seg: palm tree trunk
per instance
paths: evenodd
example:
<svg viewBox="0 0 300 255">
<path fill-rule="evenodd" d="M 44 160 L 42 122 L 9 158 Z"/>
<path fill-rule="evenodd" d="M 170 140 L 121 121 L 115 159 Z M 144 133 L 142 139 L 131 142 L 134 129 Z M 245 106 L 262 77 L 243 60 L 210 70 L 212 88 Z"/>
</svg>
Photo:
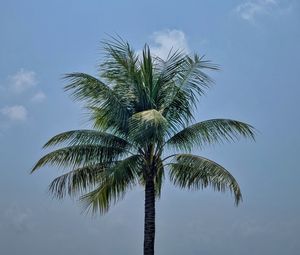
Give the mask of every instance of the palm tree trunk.
<svg viewBox="0 0 300 255">
<path fill-rule="evenodd" d="M 147 178 L 145 188 L 145 208 L 144 229 L 144 255 L 154 255 L 155 230 L 155 191 L 154 182 L 153 178 Z"/>
</svg>

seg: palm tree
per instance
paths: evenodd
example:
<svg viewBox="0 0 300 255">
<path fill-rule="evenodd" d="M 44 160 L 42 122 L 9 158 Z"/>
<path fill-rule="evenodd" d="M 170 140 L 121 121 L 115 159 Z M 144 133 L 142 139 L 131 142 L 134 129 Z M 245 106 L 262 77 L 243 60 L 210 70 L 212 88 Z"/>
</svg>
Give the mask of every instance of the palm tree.
<svg viewBox="0 0 300 255">
<path fill-rule="evenodd" d="M 67 169 L 66 173 L 53 180 L 49 188 L 55 197 L 62 198 L 67 195 L 80 197 L 80 200 L 90 211 L 104 213 L 115 203 L 125 195 L 126 191 L 139 184 L 145 188 L 144 255 L 154 255 L 155 225 L 155 200 L 160 197 L 163 180 L 167 171 L 172 183 L 180 188 L 201 189 L 210 186 L 217 191 L 230 190 L 234 195 L 236 205 L 241 201 L 242 197 L 239 185 L 231 174 L 222 166 L 204 157 L 190 154 L 193 147 L 198 146 L 201 150 L 205 145 L 228 141 L 234 141 L 240 137 L 254 138 L 254 130 L 252 126 L 235 120 L 225 119 L 214 119 L 202 121 L 191 125 L 194 120 L 193 113 L 198 99 L 213 82 L 204 70 L 218 70 L 217 66 L 197 55 L 187 55 L 180 51 L 171 51 L 165 60 L 151 54 L 149 48 L 146 44 L 140 57 L 128 43 L 120 38 L 113 38 L 104 42 L 104 61 L 100 66 L 99 79 L 85 73 L 71 73 L 64 76 L 69 81 L 64 90 L 70 91 L 74 99 L 82 101 L 88 111 L 93 130 L 74 130 L 55 135 L 43 147 L 61 146 L 42 157 L 33 168 L 32 172 L 46 165 L 50 165 Z M 168 149 L 184 152 L 166 155 Z"/>
</svg>

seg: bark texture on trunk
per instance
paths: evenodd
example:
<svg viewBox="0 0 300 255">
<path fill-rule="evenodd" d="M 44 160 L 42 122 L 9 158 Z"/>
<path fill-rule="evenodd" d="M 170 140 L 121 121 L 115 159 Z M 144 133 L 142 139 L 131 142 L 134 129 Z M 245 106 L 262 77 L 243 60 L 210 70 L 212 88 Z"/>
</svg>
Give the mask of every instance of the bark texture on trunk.
<svg viewBox="0 0 300 255">
<path fill-rule="evenodd" d="M 144 255 L 154 255 L 155 230 L 155 191 L 154 182 L 153 178 L 148 178 L 148 180 L 146 180 L 145 191 L 145 208 L 144 229 Z"/>
</svg>

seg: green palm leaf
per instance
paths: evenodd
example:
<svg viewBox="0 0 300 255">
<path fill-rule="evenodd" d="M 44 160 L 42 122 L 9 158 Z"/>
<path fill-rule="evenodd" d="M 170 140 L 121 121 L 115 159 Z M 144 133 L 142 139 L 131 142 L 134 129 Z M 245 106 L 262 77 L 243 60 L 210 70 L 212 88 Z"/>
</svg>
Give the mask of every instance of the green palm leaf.
<svg viewBox="0 0 300 255">
<path fill-rule="evenodd" d="M 112 164 L 95 164 L 89 165 L 84 167 L 78 168 L 62 175 L 54 179 L 51 183 L 49 187 L 49 191 L 56 197 L 60 199 L 64 197 L 68 194 L 68 195 L 73 196 L 80 194 L 89 190 L 97 184 L 102 172 Z"/>
<path fill-rule="evenodd" d="M 173 51 L 171 50 L 168 55 L 167 59 L 165 60 L 158 57 L 154 57 L 157 63 L 155 67 L 156 68 L 157 76 L 156 83 L 155 81 L 154 87 L 153 96 L 158 107 L 160 107 L 163 105 L 165 101 L 165 97 L 168 96 L 169 91 L 166 89 L 169 85 L 173 83 L 176 76 L 181 70 L 183 64 L 186 60 L 186 56 L 182 51 L 176 50 L 178 51 Z"/>
<path fill-rule="evenodd" d="M 172 101 L 168 108 L 163 110 L 162 115 L 168 120 L 170 128 L 171 133 L 176 133 L 181 129 L 183 128 L 194 119 L 192 111 L 193 110 L 190 102 L 189 99 L 184 92 L 179 90 L 177 93 L 177 95 Z"/>
<path fill-rule="evenodd" d="M 139 107 L 138 111 L 149 109 L 151 109 L 155 107 L 154 92 L 154 82 L 153 84 L 154 78 L 154 65 L 150 50 L 148 45 L 145 45 L 142 53 L 141 72 L 141 73 L 143 92 L 146 92 L 142 99 L 143 100 L 143 104 L 141 108 Z"/>
<path fill-rule="evenodd" d="M 124 148 L 118 147 L 113 147 L 94 145 L 76 145 L 74 146 L 70 146 L 53 151 L 49 153 L 44 156 L 36 163 L 31 172 L 33 172 L 42 167 L 46 165 L 61 167 L 77 167 L 106 162 L 110 162 L 119 158 L 127 153 L 128 153 Z"/>
<path fill-rule="evenodd" d="M 131 47 L 128 42 L 125 41 L 121 38 L 111 37 L 111 39 L 103 41 L 102 44 L 104 49 L 105 59 L 103 63 L 100 66 L 101 77 L 105 78 L 107 80 L 117 86 L 119 84 L 125 85 L 126 83 L 130 83 L 136 81 L 137 77 L 138 69 L 138 56 Z"/>
<path fill-rule="evenodd" d="M 68 80 L 69 84 L 65 86 L 65 91 L 72 91 L 71 94 L 75 100 L 85 101 L 90 105 L 97 105 L 102 103 L 105 101 L 111 101 L 115 103 L 120 106 L 126 106 L 121 103 L 120 99 L 113 91 L 113 90 L 104 83 L 98 79 L 88 74 L 84 73 L 75 72 L 71 73 L 65 75 L 64 78 Z"/>
<path fill-rule="evenodd" d="M 149 87 L 145 85 L 147 83 L 148 75 L 145 71 L 148 72 L 150 69 L 152 64 L 151 57 L 148 61 L 147 45 L 143 51 L 144 62 L 140 63 L 139 58 L 127 42 L 119 38 L 112 37 L 111 40 L 104 41 L 104 50 L 107 58 L 100 67 L 101 67 L 101 76 L 110 81 L 113 85 L 113 90 L 128 102 L 134 103 L 135 112 L 142 111 L 149 108 L 151 106 L 151 102 L 149 94 Z"/>
<path fill-rule="evenodd" d="M 202 57 L 195 55 L 192 57 L 186 56 L 178 59 L 178 65 L 175 65 L 176 74 L 171 81 L 165 83 L 161 90 L 162 98 L 161 107 L 163 116 L 165 116 L 173 127 L 176 132 L 178 128 L 182 128 L 193 119 L 192 112 L 198 97 L 204 94 L 204 89 L 209 87 L 212 82 L 212 79 L 202 71 L 206 69 L 211 70 L 216 70 L 219 68 Z"/>
<path fill-rule="evenodd" d="M 71 94 L 75 100 L 85 101 L 88 107 L 100 107 L 103 114 L 102 118 L 108 123 L 112 123 L 115 124 L 111 128 L 122 132 L 127 126 L 127 121 L 130 114 L 130 106 L 127 101 L 123 99 L 109 87 L 105 84 L 96 78 L 90 75 L 83 73 L 71 73 L 64 76 L 71 82 L 64 87 L 66 91 L 72 90 Z M 118 121 L 111 122 L 110 120 L 116 118 Z"/>
<path fill-rule="evenodd" d="M 100 178 L 98 187 L 94 190 L 82 196 L 81 200 L 84 204 L 86 209 L 94 212 L 98 211 L 101 213 L 107 212 L 111 204 L 116 202 L 123 198 L 127 190 L 131 188 L 138 183 L 138 179 L 139 179 L 142 172 L 141 168 L 142 166 L 142 159 L 140 155 L 133 155 L 119 162 L 114 166 L 102 172 L 101 180 Z"/>
<path fill-rule="evenodd" d="M 202 189 L 211 186 L 214 190 L 223 192 L 229 189 L 234 195 L 235 199 L 235 203 L 238 204 L 242 199 L 242 195 L 238 184 L 235 179 L 225 168 L 214 162 L 206 158 L 189 154 L 176 154 L 173 162 L 169 163 L 170 167 L 170 179 L 173 184 L 182 188 L 195 189 Z"/>
<path fill-rule="evenodd" d="M 188 56 L 185 56 L 185 60 L 180 65 L 181 68 L 178 71 L 176 75 L 173 79 L 174 83 L 167 83 L 166 88 L 171 92 L 165 99 L 164 108 L 166 111 L 171 104 L 173 100 L 175 100 L 179 91 L 183 91 L 192 103 L 195 103 L 197 95 L 201 95 L 204 93 L 204 89 L 208 87 L 212 83 L 212 79 L 206 74 L 202 70 L 206 69 L 215 70 L 219 69 L 208 61 L 203 60 L 203 57 L 199 57 L 198 55 L 194 55 L 194 59 Z M 174 89 L 170 90 L 170 85 Z"/>
<path fill-rule="evenodd" d="M 197 123 L 186 128 L 176 134 L 167 141 L 166 144 L 168 146 L 189 151 L 194 145 L 202 147 L 204 145 L 223 142 L 224 141 L 234 141 L 241 137 L 249 137 L 254 139 L 254 129 L 251 125 L 238 121 L 227 119 L 212 119 Z"/>
<path fill-rule="evenodd" d="M 65 143 L 70 146 L 71 145 L 82 145 L 86 144 L 93 145 L 98 145 L 114 147 L 118 147 L 125 148 L 130 146 L 129 142 L 126 141 L 126 140 L 112 134 L 111 134 L 104 132 L 93 130 L 71 130 L 73 131 L 69 131 L 61 133 L 51 138 L 44 146 L 44 148 L 52 146 L 59 145 Z"/>
</svg>

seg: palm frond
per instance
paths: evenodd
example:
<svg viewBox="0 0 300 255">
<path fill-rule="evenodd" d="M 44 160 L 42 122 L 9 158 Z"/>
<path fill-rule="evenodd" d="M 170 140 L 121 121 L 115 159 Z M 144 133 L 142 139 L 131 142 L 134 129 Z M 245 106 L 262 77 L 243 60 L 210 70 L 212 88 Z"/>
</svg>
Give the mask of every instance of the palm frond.
<svg viewBox="0 0 300 255">
<path fill-rule="evenodd" d="M 138 62 L 138 56 L 129 44 L 129 43 L 125 41 L 119 37 L 112 37 L 108 40 L 102 41 L 102 44 L 104 49 L 105 59 L 103 63 L 99 66 L 101 75 L 103 77 L 115 85 L 120 84 L 125 85 L 123 84 L 129 83 L 133 81 L 137 78 Z"/>
<path fill-rule="evenodd" d="M 143 88 L 142 92 L 146 92 L 142 99 L 144 100 L 143 105 L 141 109 L 138 110 L 141 110 L 150 109 L 155 107 L 155 102 L 153 96 L 154 88 L 153 84 L 154 78 L 154 66 L 153 59 L 151 55 L 149 46 L 145 45 L 142 53 L 141 70 L 141 76 L 143 83 Z"/>
<path fill-rule="evenodd" d="M 94 129 L 102 131 L 111 133 L 123 138 L 126 138 L 128 131 L 128 119 L 124 120 L 121 118 L 116 118 L 113 112 L 101 107 L 95 107 L 89 106 L 88 108 L 87 106 L 88 112 L 87 111 L 88 120 L 91 121 Z"/>
<path fill-rule="evenodd" d="M 170 163 L 170 179 L 173 184 L 182 188 L 194 189 L 196 190 L 205 188 L 211 186 L 214 190 L 224 192 L 227 190 L 231 191 L 234 194 L 236 206 L 242 200 L 242 196 L 239 185 L 235 179 L 225 168 L 218 164 L 206 158 L 194 155 L 188 154 L 177 154 L 174 160 Z"/>
<path fill-rule="evenodd" d="M 53 166 L 66 168 L 67 167 L 79 167 L 94 164 L 113 161 L 128 153 L 124 148 L 118 147 L 112 147 L 96 145 L 75 145 L 66 147 L 53 151 L 49 153 L 44 156 L 36 163 L 31 172 L 33 172 L 42 167 L 46 165 L 50 165 Z"/>
<path fill-rule="evenodd" d="M 95 164 L 75 169 L 56 178 L 52 181 L 49 187 L 49 191 L 53 194 L 53 196 L 60 199 L 64 197 L 68 194 L 70 196 L 74 196 L 82 193 L 92 189 L 98 182 L 102 172 L 111 165 L 109 164 Z"/>
<path fill-rule="evenodd" d="M 214 70 L 218 70 L 215 66 L 208 61 L 203 60 L 203 57 L 199 57 L 196 53 L 193 58 L 189 56 L 187 56 L 185 61 L 181 72 L 180 71 L 176 77 L 176 79 L 179 88 L 191 94 L 191 98 L 192 102 L 195 102 L 195 96 L 204 94 L 204 89 L 209 87 L 209 85 L 213 82 L 211 78 L 205 73 L 201 70 L 207 69 Z M 176 97 L 176 90 L 174 95 Z"/>
<path fill-rule="evenodd" d="M 145 69 L 149 60 L 146 52 L 148 47 L 144 47 L 142 63 L 139 59 L 138 56 L 126 41 L 125 41 L 120 38 L 112 37 L 111 39 L 103 42 L 106 59 L 100 66 L 101 68 L 101 76 L 110 81 L 113 85 L 113 90 L 126 100 L 134 104 L 135 112 L 142 111 L 149 108 L 151 104 L 148 87 L 144 84 L 148 81 L 145 80 L 145 71 L 150 71 Z M 144 78 L 142 73 L 144 69 Z M 152 64 L 151 58 L 150 60 Z"/>
<path fill-rule="evenodd" d="M 124 139 L 112 134 L 104 132 L 93 130 L 71 130 L 73 131 L 69 131 L 58 134 L 51 138 L 44 146 L 44 148 L 52 146 L 59 145 L 66 143 L 67 143 L 68 146 L 75 145 L 100 145 L 104 146 L 125 148 L 130 146 L 129 142 Z"/>
<path fill-rule="evenodd" d="M 102 109 L 103 114 L 102 118 L 109 120 L 113 118 L 118 118 L 118 123 L 117 121 L 118 126 L 114 126 L 111 128 L 123 131 L 127 126 L 127 121 L 130 114 L 130 107 L 129 103 L 126 99 L 122 98 L 109 87 L 105 84 L 96 78 L 90 75 L 83 73 L 71 73 L 65 75 L 65 78 L 69 80 L 70 84 L 66 85 L 65 88 L 66 91 L 71 91 L 71 94 L 75 100 L 84 101 L 88 107 L 98 107 Z"/>
<path fill-rule="evenodd" d="M 207 74 L 203 72 L 204 69 L 215 70 L 219 69 L 215 65 L 210 63 L 210 61 L 204 60 L 203 61 L 203 57 L 199 57 L 198 55 L 194 55 L 193 59 L 189 56 L 185 56 L 185 61 L 179 66 L 182 67 L 178 71 L 175 77 L 173 78 L 174 84 L 170 83 L 167 83 L 167 90 L 169 90 L 169 96 L 165 98 L 164 108 L 166 111 L 172 103 L 172 101 L 176 99 L 178 93 L 181 91 L 185 92 L 185 93 L 189 100 L 193 104 L 195 103 L 198 95 L 202 95 L 204 93 L 204 89 L 209 87 L 213 81 Z M 171 91 L 170 86 L 174 88 Z"/>
<path fill-rule="evenodd" d="M 244 137 L 254 139 L 254 128 L 250 125 L 239 121 L 228 119 L 212 119 L 197 123 L 186 128 L 176 134 L 167 141 L 165 145 L 189 151 L 194 145 L 202 147 L 204 145 L 208 144 L 219 143 L 223 141 L 235 141 L 240 137 Z"/>
<path fill-rule="evenodd" d="M 204 69 L 217 70 L 217 66 L 213 65 L 208 61 L 195 55 L 193 59 L 185 54 L 184 58 L 179 59 L 180 63 L 174 67 L 176 74 L 172 79 L 163 85 L 161 91 L 160 106 L 162 110 L 162 114 L 167 118 L 173 131 L 176 132 L 181 128 L 185 127 L 193 118 L 193 110 L 199 97 L 204 93 L 204 89 L 209 87 L 212 82 L 211 78 L 203 72 Z"/>
<path fill-rule="evenodd" d="M 123 198 L 127 190 L 131 188 L 138 183 L 142 159 L 140 155 L 133 155 L 119 162 L 114 166 L 104 171 L 99 182 L 100 183 L 96 189 L 86 194 L 81 197 L 81 201 L 83 202 L 85 209 L 90 210 L 94 213 L 98 211 L 103 214 L 103 213 L 107 212 L 111 205 Z"/>
<path fill-rule="evenodd" d="M 71 91 L 71 94 L 75 100 L 84 101 L 91 105 L 98 104 L 104 101 L 114 101 L 117 105 L 121 104 L 120 100 L 110 87 L 109 87 L 104 83 L 98 79 L 86 73 L 75 72 L 71 73 L 65 75 L 64 78 L 68 80 L 69 84 L 64 87 L 66 91 Z"/>
<path fill-rule="evenodd" d="M 165 96 L 169 95 L 168 94 L 167 89 L 165 89 L 169 83 L 173 83 L 176 76 L 181 69 L 182 65 L 186 60 L 186 56 L 183 52 L 178 50 L 174 51 L 171 49 L 166 60 L 162 59 L 158 57 L 155 57 L 156 63 L 157 61 L 156 68 L 157 78 L 154 85 L 153 94 L 154 101 L 155 101 L 158 108 L 162 106 L 165 101 Z"/>
<path fill-rule="evenodd" d="M 170 130 L 173 134 L 178 132 L 180 130 L 185 127 L 193 120 L 194 120 L 193 113 L 193 108 L 190 101 L 189 102 L 189 97 L 182 91 L 178 91 L 177 94 L 176 98 L 174 98 L 168 108 L 163 110 L 162 112 L 163 116 L 167 119 L 170 127 Z"/>
</svg>

